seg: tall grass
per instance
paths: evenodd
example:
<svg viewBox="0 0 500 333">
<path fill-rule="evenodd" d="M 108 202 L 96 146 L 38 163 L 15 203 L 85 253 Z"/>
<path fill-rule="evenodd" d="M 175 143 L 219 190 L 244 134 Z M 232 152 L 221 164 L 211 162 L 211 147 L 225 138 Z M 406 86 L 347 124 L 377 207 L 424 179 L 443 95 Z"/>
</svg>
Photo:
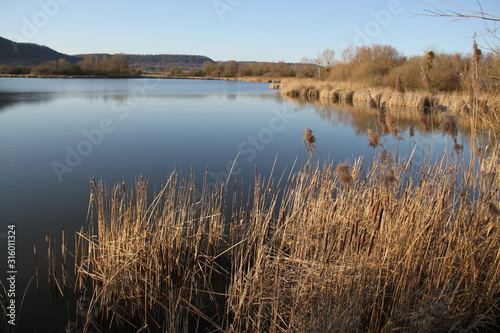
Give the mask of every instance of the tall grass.
<svg viewBox="0 0 500 333">
<path fill-rule="evenodd" d="M 351 55 L 330 69 L 330 76 L 328 80 L 296 79 L 285 79 L 280 86 L 283 96 L 311 101 L 316 100 L 351 103 L 366 103 L 372 108 L 376 101 L 384 100 L 387 105 L 407 107 L 419 111 L 426 102 L 429 108 L 439 104 L 446 105 L 455 113 L 468 120 L 468 126 L 474 130 L 478 128 L 489 128 L 500 129 L 500 96 L 495 79 L 498 75 L 496 70 L 497 58 L 491 55 L 485 58 L 474 40 L 472 57 L 468 59 L 457 55 L 437 55 L 432 51 L 428 51 L 425 58 L 415 57 L 409 60 L 402 59 L 392 47 L 376 45 L 351 49 Z"/>
<path fill-rule="evenodd" d="M 182 332 L 203 322 L 215 327 L 221 324 L 224 302 L 220 300 L 224 290 L 225 267 L 219 263 L 223 259 L 224 221 L 222 194 L 203 192 L 201 200 L 197 200 L 194 183 L 173 174 L 152 202 L 148 202 L 148 183 L 142 178 L 136 182 L 134 191 L 127 189 L 125 184 L 115 186 L 112 190 L 105 189 L 102 183 L 91 182 L 91 209 L 92 223 L 87 231 L 80 232 L 77 247 L 77 287 L 85 291 L 82 296 L 80 306 L 84 330 L 95 327 L 107 329 L 126 326 L 132 331 L 154 327 L 162 327 L 171 332 Z"/>
<path fill-rule="evenodd" d="M 76 288 L 81 291 L 79 324 L 83 331 L 160 331 L 179 332 L 210 331 L 231 332 L 422 331 L 494 330 L 500 328 L 500 239 L 498 206 L 500 180 L 495 162 L 480 172 L 472 165 L 451 164 L 447 158 L 434 165 L 413 165 L 411 158 L 403 162 L 381 156 L 365 168 L 361 159 L 340 164 L 329 162 L 322 164 L 309 162 L 290 175 L 281 191 L 275 182 L 256 177 L 253 193 L 245 199 L 236 186 L 196 189 L 193 178 L 183 178 L 174 173 L 157 195 L 149 200 L 147 180 L 140 178 L 132 190 L 122 183 L 110 189 L 92 179 L 89 213 L 92 223 L 78 234 L 76 258 L 77 273 Z M 494 152 L 487 160 L 498 161 L 498 152 Z"/>
</svg>

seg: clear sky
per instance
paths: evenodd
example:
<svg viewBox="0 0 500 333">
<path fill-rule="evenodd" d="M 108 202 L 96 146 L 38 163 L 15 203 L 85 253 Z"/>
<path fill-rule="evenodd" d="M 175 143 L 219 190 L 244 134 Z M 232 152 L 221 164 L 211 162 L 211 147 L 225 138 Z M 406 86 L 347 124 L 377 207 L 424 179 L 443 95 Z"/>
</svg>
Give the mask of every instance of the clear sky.
<svg viewBox="0 0 500 333">
<path fill-rule="evenodd" d="M 470 53 L 473 34 L 485 32 L 485 24 L 483 20 L 470 19 L 454 22 L 450 19 L 420 16 L 429 6 L 419 0 L 310 0 L 306 1 L 280 0 L 137 0 L 0 0 L 0 36 L 19 42 L 30 42 L 48 46 L 62 53 L 73 54 L 91 53 L 180 54 L 205 55 L 215 60 L 246 60 L 299 62 L 303 56 L 313 58 L 327 48 L 334 49 L 337 60 L 346 45 L 381 44 L 391 45 L 406 56 L 419 55 L 430 49 L 440 51 Z M 500 0 L 479 0 L 485 12 L 500 16 Z M 454 3 L 471 10 L 479 10 L 477 0 L 453 0 Z M 441 8 L 453 8 L 440 0 L 426 0 L 428 4 Z M 481 47 L 481 37 L 478 41 Z"/>
</svg>

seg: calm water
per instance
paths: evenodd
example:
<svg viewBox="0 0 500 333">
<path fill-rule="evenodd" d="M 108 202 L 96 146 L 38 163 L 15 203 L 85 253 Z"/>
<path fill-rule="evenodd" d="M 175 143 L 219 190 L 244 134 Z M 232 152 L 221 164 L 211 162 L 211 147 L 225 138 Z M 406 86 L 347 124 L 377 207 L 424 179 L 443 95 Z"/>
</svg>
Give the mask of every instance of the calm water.
<svg viewBox="0 0 500 333">
<path fill-rule="evenodd" d="M 141 175 L 149 179 L 152 188 L 160 186 L 174 169 L 188 175 L 191 171 L 200 181 L 205 169 L 209 170 L 209 182 L 225 180 L 234 162 L 232 179 L 251 186 L 256 166 L 263 177 L 269 177 L 273 161 L 277 158 L 276 171 L 289 170 L 297 156 L 300 164 L 308 158 L 302 139 L 305 127 L 310 127 L 317 139 L 315 159 L 341 162 L 363 156 L 368 163 L 381 148 L 375 150 L 368 145 L 367 128 L 377 129 L 377 114 L 347 106 L 323 107 L 296 104 L 281 97 L 278 91 L 270 90 L 268 83 L 256 83 L 217 81 L 136 79 L 50 79 L 0 78 L 0 242 L 0 275 L 5 285 L 7 225 L 15 225 L 17 238 L 18 296 L 25 289 L 34 271 L 33 244 L 43 253 L 45 235 L 59 235 L 62 230 L 73 232 L 85 224 L 88 201 L 90 178 L 102 179 L 108 186 L 124 181 L 130 184 Z M 401 121 L 401 140 L 396 140 L 389 134 L 380 140 L 389 151 L 397 148 L 401 156 L 408 155 L 415 147 L 414 163 L 421 163 L 431 152 L 436 156 L 453 146 L 452 139 L 430 130 L 421 135 L 418 122 Z M 25 318 L 36 317 L 36 309 L 30 304 L 25 306 Z M 467 138 L 459 134 L 458 142 L 467 146 Z M 413 137 L 409 136 L 411 126 L 416 129 Z"/>
</svg>

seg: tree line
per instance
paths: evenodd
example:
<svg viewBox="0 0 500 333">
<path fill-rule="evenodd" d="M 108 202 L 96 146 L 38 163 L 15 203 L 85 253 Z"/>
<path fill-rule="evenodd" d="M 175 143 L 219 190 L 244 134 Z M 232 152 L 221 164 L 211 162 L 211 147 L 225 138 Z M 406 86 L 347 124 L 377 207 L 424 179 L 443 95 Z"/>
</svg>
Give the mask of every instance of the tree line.
<svg viewBox="0 0 500 333">
<path fill-rule="evenodd" d="M 200 69 L 186 70 L 172 68 L 156 73 L 166 76 L 230 77 L 238 78 L 251 76 L 273 78 L 295 77 L 300 78 L 312 78 L 336 82 L 358 83 L 366 86 L 379 87 L 394 87 L 395 82 L 409 90 L 452 91 L 466 90 L 479 82 L 489 87 L 496 87 L 500 82 L 500 54 L 493 52 L 482 52 L 474 40 L 471 54 L 446 53 L 435 50 L 428 50 L 420 55 L 408 57 L 403 55 L 396 49 L 388 45 L 352 46 L 346 47 L 337 59 L 334 50 L 327 49 L 314 58 L 303 58 L 300 63 L 270 62 L 205 61 Z M 131 65 L 126 54 L 109 55 L 90 55 L 75 64 L 63 59 L 48 62 L 32 67 L 22 66 L 14 67 L 0 66 L 0 74 L 60 75 L 127 76 L 138 76 L 142 72 Z M 433 80 L 422 80 L 427 77 Z"/>
<path fill-rule="evenodd" d="M 69 76 L 96 76 L 119 77 L 127 77 L 139 75 L 134 67 L 130 65 L 129 61 L 126 55 L 122 54 L 116 54 L 111 56 L 107 55 L 90 55 L 86 56 L 80 61 L 73 63 L 65 59 L 50 61 L 34 66 L 17 66 L 13 67 L 0 65 L 0 74 L 8 74 L 19 75 L 17 74 L 44 76 L 56 75 Z"/>
<path fill-rule="evenodd" d="M 421 55 L 408 57 L 403 55 L 396 49 L 390 45 L 350 46 L 345 48 L 338 59 L 335 58 L 335 52 L 328 48 L 314 58 L 303 58 L 299 64 L 255 62 L 240 63 L 235 61 L 219 62 L 205 62 L 200 75 L 211 77 L 233 77 L 260 76 L 273 78 L 284 77 L 311 78 L 334 82 L 344 82 L 355 83 L 375 87 L 394 87 L 396 81 L 409 90 L 452 91 L 467 90 L 478 78 L 489 86 L 496 86 L 500 81 L 500 55 L 494 52 L 485 53 L 481 51 L 474 40 L 471 50 L 471 54 L 451 53 L 440 52 L 436 50 L 428 50 Z M 432 78 L 432 80 L 423 80 L 422 77 Z"/>
<path fill-rule="evenodd" d="M 305 64 L 289 64 L 282 61 L 280 62 L 240 62 L 232 61 L 222 62 L 204 62 L 201 73 L 205 76 L 212 77 L 234 77 L 257 76 L 280 77 L 294 77 L 298 76 L 303 77 L 314 77 L 315 65 Z"/>
<path fill-rule="evenodd" d="M 334 81 L 362 83 L 367 86 L 394 87 L 395 83 L 409 90 L 452 91 L 469 90 L 470 86 L 479 80 L 489 87 L 495 87 L 500 81 L 500 55 L 493 53 L 482 53 L 474 40 L 470 54 L 455 53 L 451 54 L 433 50 L 429 50 L 418 56 L 405 57 L 394 48 L 386 45 L 377 45 L 357 47 L 348 47 L 342 53 L 339 61 L 328 67 L 323 67 L 320 75 L 322 79 Z"/>
</svg>

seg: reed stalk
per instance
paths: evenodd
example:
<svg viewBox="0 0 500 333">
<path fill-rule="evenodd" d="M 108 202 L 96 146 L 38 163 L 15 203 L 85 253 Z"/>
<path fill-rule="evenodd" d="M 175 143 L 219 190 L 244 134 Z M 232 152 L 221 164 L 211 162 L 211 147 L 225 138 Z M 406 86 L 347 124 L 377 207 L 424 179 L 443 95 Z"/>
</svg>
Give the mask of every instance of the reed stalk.
<svg viewBox="0 0 500 333">
<path fill-rule="evenodd" d="M 407 331 L 481 329 L 493 330 L 499 328 L 500 244 L 498 197 L 500 182 L 496 173 L 486 177 L 463 166 L 441 163 L 416 167 L 410 172 L 403 164 L 393 160 L 390 167 L 377 160 L 368 168 L 358 159 L 352 163 L 308 163 L 290 176 L 289 181 L 281 191 L 275 191 L 271 181 L 264 181 L 257 175 L 252 195 L 245 204 L 235 186 L 231 195 L 222 187 L 210 190 L 203 186 L 201 196 L 196 196 L 193 178 L 183 179 L 174 173 L 159 193 L 149 201 L 147 180 L 139 179 L 133 191 L 120 184 L 109 190 L 101 183 L 93 185 L 91 212 L 92 224 L 78 234 L 77 277 L 76 284 L 82 291 L 82 328 L 87 332 L 93 328 L 135 331 L 146 328 L 151 331 L 163 329 L 173 332 L 204 331 L 236 332 L 253 331 L 285 332 L 294 331 Z M 467 193 L 460 190 L 464 185 L 471 189 Z"/>
</svg>

